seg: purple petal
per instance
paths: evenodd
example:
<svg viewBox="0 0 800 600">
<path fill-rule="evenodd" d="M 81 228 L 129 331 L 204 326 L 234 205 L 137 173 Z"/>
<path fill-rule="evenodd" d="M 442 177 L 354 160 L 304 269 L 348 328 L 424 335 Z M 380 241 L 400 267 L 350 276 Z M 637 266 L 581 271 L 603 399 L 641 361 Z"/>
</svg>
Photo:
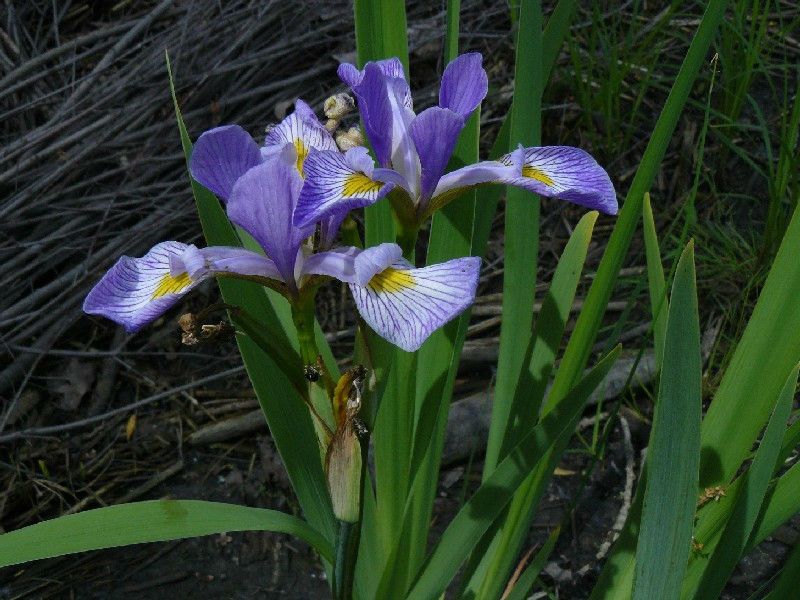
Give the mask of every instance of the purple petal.
<svg viewBox="0 0 800 600">
<path fill-rule="evenodd" d="M 294 157 L 292 147 L 288 145 L 280 157 L 253 168 L 239 179 L 233 189 L 227 210 L 230 219 L 250 234 L 262 247 L 275 264 L 285 282 L 294 282 L 294 268 L 300 244 L 313 233 L 313 227 L 297 228 L 292 224 L 292 214 L 304 182 L 293 165 Z"/>
<path fill-rule="evenodd" d="M 586 152 L 579 148 L 563 146 L 546 146 L 521 149 L 500 159 L 501 162 L 514 162 L 512 155 L 521 153 L 522 163 L 521 171 L 516 171 L 514 177 L 504 182 L 510 185 L 518 186 L 543 196 L 557 198 L 608 214 L 615 215 L 618 211 L 618 205 L 613 185 L 606 171 Z"/>
<path fill-rule="evenodd" d="M 182 270 L 188 273 L 193 279 L 210 274 L 225 273 L 284 281 L 273 260 L 263 255 L 243 248 L 227 247 L 210 247 L 198 249 L 190 245 L 180 259 Z M 176 261 L 172 261 L 174 267 Z"/>
<path fill-rule="evenodd" d="M 384 179 L 400 179 L 397 174 L 384 169 L 373 169 L 374 164 L 367 154 L 366 148 L 356 147 L 343 154 L 339 152 L 312 150 L 305 162 L 306 179 L 292 219 L 299 226 L 309 226 L 334 213 L 343 215 L 353 209 L 373 204 L 386 195 L 394 187 L 392 183 L 375 179 L 376 174 L 382 175 Z"/>
<path fill-rule="evenodd" d="M 129 332 L 134 332 L 161 316 L 209 274 L 203 274 L 194 279 L 185 272 L 176 272 L 173 263 L 183 255 L 190 246 L 175 241 L 168 241 L 157 244 L 141 258 L 121 257 L 118 261 L 91 290 L 84 302 L 83 309 L 85 313 L 103 316 L 121 325 Z"/>
<path fill-rule="evenodd" d="M 430 198 L 449 161 L 460 133 L 464 125 L 464 119 L 458 114 L 446 108 L 432 107 L 427 109 L 415 118 L 410 127 L 410 134 L 418 154 L 421 166 L 421 184 L 420 195 L 423 202 Z"/>
<path fill-rule="evenodd" d="M 278 125 L 270 130 L 266 138 L 262 153 L 268 156 L 283 149 L 287 143 L 294 145 L 297 156 L 297 167 L 302 176 L 304 172 L 304 161 L 311 149 L 338 151 L 338 147 L 331 135 L 320 122 L 311 108 L 303 101 L 298 99 L 295 104 L 295 111 Z"/>
<path fill-rule="evenodd" d="M 238 125 L 228 125 L 212 129 L 202 134 L 195 144 L 190 161 L 190 172 L 192 177 L 224 201 L 228 200 L 236 180 L 251 168 L 261 163 L 262 159 L 258 146 L 249 134 Z"/>
<path fill-rule="evenodd" d="M 500 161 L 488 161 L 465 167 L 442 177 L 435 191 L 431 206 L 438 208 L 454 197 L 462 190 L 474 185 L 489 183 L 498 183 L 520 187 L 546 197 L 558 198 L 609 214 L 616 214 L 618 209 L 615 191 L 608 175 L 589 154 L 578 148 L 562 146 L 522 148 L 501 157 Z"/>
<path fill-rule="evenodd" d="M 375 275 L 381 272 L 390 266 L 402 260 L 402 249 L 397 244 L 391 243 L 383 243 L 376 246 L 368 248 L 359 253 L 356 258 L 354 267 L 356 274 L 356 279 L 355 283 L 362 286 L 366 285 Z"/>
<path fill-rule="evenodd" d="M 385 76 L 380 69 L 369 63 L 365 69 L 357 85 L 352 88 L 357 98 L 359 111 L 363 120 L 365 132 L 375 152 L 379 163 L 386 168 L 390 164 L 392 153 L 392 139 L 393 123 L 392 106 L 390 100 Z"/>
<path fill-rule="evenodd" d="M 400 260 L 374 275 L 366 285 L 349 284 L 356 306 L 364 320 L 381 336 L 406 351 L 416 351 L 433 332 L 459 314 L 474 301 L 481 259 L 474 257 L 466 257 L 419 269 L 415 269 L 405 261 Z"/>
<path fill-rule="evenodd" d="M 313 274 L 330 276 L 344 282 L 351 283 L 356 282 L 355 259 L 362 251 L 354 247 L 341 247 L 333 250 L 317 253 L 310 256 L 305 260 L 302 270 L 302 274 L 306 275 Z"/>
<path fill-rule="evenodd" d="M 482 57 L 480 53 L 467 53 L 459 56 L 448 65 L 443 73 L 439 97 L 439 105 L 444 108 L 448 108 L 460 115 L 466 120 L 480 104 L 488 92 L 488 77 L 482 66 Z"/>
</svg>

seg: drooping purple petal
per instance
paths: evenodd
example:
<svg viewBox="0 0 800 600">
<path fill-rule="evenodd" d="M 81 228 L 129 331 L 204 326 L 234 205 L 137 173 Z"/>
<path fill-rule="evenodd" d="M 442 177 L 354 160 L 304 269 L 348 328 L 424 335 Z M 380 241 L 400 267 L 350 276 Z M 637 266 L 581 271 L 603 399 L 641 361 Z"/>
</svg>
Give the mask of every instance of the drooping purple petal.
<svg viewBox="0 0 800 600">
<path fill-rule="evenodd" d="M 324 127 L 308 104 L 299 99 L 295 103 L 295 110 L 279 124 L 270 130 L 266 137 L 262 154 L 268 156 L 276 152 L 280 152 L 287 143 L 294 145 L 297 156 L 296 166 L 302 177 L 304 173 L 304 161 L 311 149 L 339 151 L 335 141 L 329 132 Z"/>
<path fill-rule="evenodd" d="M 386 195 L 397 184 L 404 180 L 396 173 L 388 169 L 376 169 L 365 148 L 356 146 L 343 154 L 339 152 L 312 150 L 305 163 L 306 178 L 293 217 L 295 224 L 299 226 L 311 225 L 334 213 L 343 215 L 353 209 L 373 204 Z"/>
<path fill-rule="evenodd" d="M 432 195 L 451 157 L 459 135 L 464 125 L 464 119 L 458 114 L 449 109 L 437 107 L 430 107 L 418 115 L 410 125 L 410 134 L 418 153 L 421 166 L 421 175 L 420 198 L 423 203 Z"/>
<path fill-rule="evenodd" d="M 482 55 L 478 53 L 468 53 L 459 56 L 448 64 L 443 74 L 441 84 L 439 96 L 439 106 L 447 108 L 461 115 L 465 121 L 480 104 L 487 94 L 488 88 L 488 77 L 482 66 Z"/>
<path fill-rule="evenodd" d="M 175 258 L 180 258 L 189 246 L 178 242 L 168 241 L 157 244 L 141 258 L 122 256 L 94 287 L 86 297 L 83 307 L 84 312 L 105 317 L 121 325 L 129 332 L 134 332 L 155 320 L 162 315 L 209 274 L 193 278 L 186 272 L 175 272 L 171 264 Z"/>
<path fill-rule="evenodd" d="M 354 268 L 356 273 L 356 279 L 355 283 L 362 286 L 366 285 L 375 275 L 383 271 L 388 267 L 402 260 L 402 250 L 399 245 L 392 243 L 384 243 L 365 249 L 356 256 Z"/>
<path fill-rule="evenodd" d="M 228 125 L 215 128 L 205 132 L 201 135 L 194 146 L 189 167 L 192 177 L 224 201 L 228 200 L 236 180 L 251 168 L 261 163 L 262 159 L 258 146 L 249 134 L 238 125 Z"/>
<path fill-rule="evenodd" d="M 379 335 L 406 351 L 416 351 L 433 332 L 459 314 L 474 301 L 481 259 L 474 257 L 466 257 L 418 269 L 413 268 L 409 263 L 399 260 L 371 277 L 366 285 L 350 284 L 350 288 L 361 316 Z"/>
<path fill-rule="evenodd" d="M 298 228 L 293 225 L 292 216 L 303 182 L 294 164 L 296 157 L 293 146 L 287 144 L 280 156 L 253 168 L 240 178 L 234 187 L 227 208 L 229 218 L 246 231 L 258 242 L 273 261 L 286 283 L 294 282 L 294 270 L 300 244 L 313 233 L 313 226 Z"/>
<path fill-rule="evenodd" d="M 612 215 L 618 214 L 618 205 L 615 190 L 608 174 L 588 153 L 579 148 L 563 146 L 546 146 L 521 149 L 523 154 L 521 172 L 517 171 L 514 177 L 505 183 L 523 188 L 543 196 L 559 198 L 595 210 Z M 512 155 L 505 155 L 500 162 L 514 162 Z"/>
<path fill-rule="evenodd" d="M 172 261 L 172 271 L 185 272 L 193 279 L 203 277 L 210 273 L 214 275 L 224 273 L 283 281 L 282 277 L 273 261 L 264 255 L 242 248 L 230 247 L 208 247 L 199 249 L 190 245 L 180 257 Z"/>
<path fill-rule="evenodd" d="M 608 175 L 589 154 L 578 148 L 562 146 L 545 146 L 519 149 L 502 157 L 499 161 L 487 161 L 468 166 L 444 175 L 439 181 L 430 204 L 438 209 L 461 191 L 478 184 L 495 183 L 518 186 L 543 196 L 558 198 L 609 214 L 616 214 L 618 209 L 615 191 Z"/>
<path fill-rule="evenodd" d="M 355 266 L 356 257 L 363 251 L 354 247 L 341 247 L 328 251 L 315 253 L 305 259 L 302 270 L 302 275 L 308 275 L 313 274 L 330 276 L 344 282 L 352 283 L 357 281 Z"/>
</svg>

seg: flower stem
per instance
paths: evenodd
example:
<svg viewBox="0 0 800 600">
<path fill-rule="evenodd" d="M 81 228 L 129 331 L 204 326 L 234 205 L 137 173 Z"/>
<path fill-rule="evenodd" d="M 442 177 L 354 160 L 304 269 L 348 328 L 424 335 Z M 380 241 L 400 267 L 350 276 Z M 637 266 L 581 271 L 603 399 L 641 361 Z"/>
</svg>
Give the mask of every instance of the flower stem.
<svg viewBox="0 0 800 600">
<path fill-rule="evenodd" d="M 352 600 L 353 584 L 359 539 L 360 522 L 352 523 L 339 520 L 339 532 L 337 542 L 334 577 L 334 599 L 339 600 Z"/>
</svg>

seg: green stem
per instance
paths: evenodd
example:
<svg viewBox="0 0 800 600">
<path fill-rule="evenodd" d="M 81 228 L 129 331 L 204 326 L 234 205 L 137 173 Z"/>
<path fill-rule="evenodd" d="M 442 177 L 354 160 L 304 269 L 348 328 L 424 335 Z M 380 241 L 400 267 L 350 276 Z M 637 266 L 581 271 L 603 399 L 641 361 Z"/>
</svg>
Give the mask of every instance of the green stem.
<svg viewBox="0 0 800 600">
<path fill-rule="evenodd" d="M 334 573 L 335 595 L 336 600 L 352 600 L 354 579 L 360 536 L 361 522 L 351 523 L 339 520 L 340 527 L 336 550 L 335 569 Z"/>
<path fill-rule="evenodd" d="M 409 226 L 404 223 L 400 223 L 397 234 L 397 243 L 401 248 L 405 259 L 413 263 L 414 262 L 416 242 L 418 235 L 418 228 L 415 226 Z"/>
</svg>

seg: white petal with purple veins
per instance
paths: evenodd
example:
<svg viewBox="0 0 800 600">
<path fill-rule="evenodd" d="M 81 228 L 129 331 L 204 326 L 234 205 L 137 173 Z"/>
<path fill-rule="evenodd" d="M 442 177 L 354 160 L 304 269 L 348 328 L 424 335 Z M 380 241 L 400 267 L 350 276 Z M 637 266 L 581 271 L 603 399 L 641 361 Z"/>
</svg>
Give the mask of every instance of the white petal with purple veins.
<svg viewBox="0 0 800 600">
<path fill-rule="evenodd" d="M 381 336 L 406 351 L 416 351 L 434 331 L 448 322 L 474 302 L 481 260 L 476 257 L 465 257 L 415 270 L 407 261 L 400 260 L 372 276 L 366 285 L 349 284 L 355 303 L 363 319 Z"/>
</svg>

